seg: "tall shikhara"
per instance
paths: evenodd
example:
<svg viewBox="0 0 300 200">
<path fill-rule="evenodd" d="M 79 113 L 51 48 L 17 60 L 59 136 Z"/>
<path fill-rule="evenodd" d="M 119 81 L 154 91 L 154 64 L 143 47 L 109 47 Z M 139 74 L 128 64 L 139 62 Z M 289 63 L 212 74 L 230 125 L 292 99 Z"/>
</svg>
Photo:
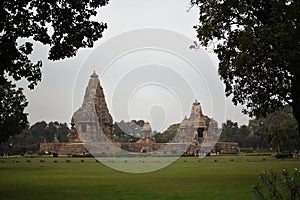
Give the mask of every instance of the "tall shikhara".
<svg viewBox="0 0 300 200">
<path fill-rule="evenodd" d="M 84 137 L 84 133 L 89 133 L 89 137 L 94 132 L 96 137 L 99 128 L 109 139 L 113 141 L 114 137 L 113 128 L 113 122 L 112 117 L 109 112 L 105 99 L 105 97 L 102 86 L 100 84 L 99 76 L 94 72 L 90 77 L 88 85 L 86 89 L 82 107 L 77 110 L 74 114 L 73 117 L 75 121 L 78 132 Z M 98 123 L 99 126 L 96 126 L 95 123 Z"/>
</svg>

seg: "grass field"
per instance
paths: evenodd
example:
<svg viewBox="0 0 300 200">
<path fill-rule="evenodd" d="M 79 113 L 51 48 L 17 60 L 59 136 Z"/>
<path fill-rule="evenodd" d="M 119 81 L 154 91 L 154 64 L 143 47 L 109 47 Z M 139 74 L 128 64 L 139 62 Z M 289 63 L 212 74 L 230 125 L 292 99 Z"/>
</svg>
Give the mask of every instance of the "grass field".
<svg viewBox="0 0 300 200">
<path fill-rule="evenodd" d="M 256 183 L 258 174 L 262 170 L 268 170 L 281 171 L 283 168 L 292 169 L 296 167 L 300 168 L 300 160 L 292 159 L 281 160 L 266 156 L 224 156 L 212 157 L 214 156 L 201 159 L 194 157 L 182 157 L 171 165 L 165 168 L 151 173 L 135 174 L 126 173 L 117 171 L 97 162 L 94 158 L 10 158 L 0 159 L 0 198 L 5 199 L 120 199 L 210 199 L 208 200 L 240 199 L 245 200 L 250 199 L 254 199 L 251 193 L 252 186 Z M 41 163 L 41 159 L 45 161 Z"/>
</svg>

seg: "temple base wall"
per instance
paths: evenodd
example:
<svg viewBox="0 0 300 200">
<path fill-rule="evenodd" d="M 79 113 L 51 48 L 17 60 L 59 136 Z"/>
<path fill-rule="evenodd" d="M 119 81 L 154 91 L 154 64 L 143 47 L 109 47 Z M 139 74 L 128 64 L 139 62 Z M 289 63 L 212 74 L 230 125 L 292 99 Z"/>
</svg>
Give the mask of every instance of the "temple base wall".
<svg viewBox="0 0 300 200">
<path fill-rule="evenodd" d="M 56 153 L 60 155 L 80 155 L 84 155 L 88 153 L 89 153 L 86 149 L 83 143 L 40 143 L 40 151 L 47 151 L 52 153 Z"/>
<path fill-rule="evenodd" d="M 88 150 L 85 147 L 83 143 L 40 143 L 40 151 L 47 151 L 52 153 L 56 153 L 59 155 L 85 155 L 89 154 Z M 171 152 L 166 152 L 162 151 L 162 153 L 168 154 L 172 154 L 173 151 L 176 154 L 180 154 L 184 152 L 177 152 L 177 149 L 183 149 L 178 147 L 179 144 L 153 143 L 149 144 L 137 143 L 115 143 L 115 145 L 127 151 L 136 153 L 143 152 L 153 152 L 163 148 L 164 146 L 168 145 L 168 151 Z M 211 153 L 220 154 L 234 154 L 239 152 L 239 148 L 238 143 L 228 142 L 217 142 L 213 148 L 212 147 Z M 191 145 L 186 152 L 186 154 L 191 155 L 199 154 L 201 150 L 201 145 Z"/>
</svg>

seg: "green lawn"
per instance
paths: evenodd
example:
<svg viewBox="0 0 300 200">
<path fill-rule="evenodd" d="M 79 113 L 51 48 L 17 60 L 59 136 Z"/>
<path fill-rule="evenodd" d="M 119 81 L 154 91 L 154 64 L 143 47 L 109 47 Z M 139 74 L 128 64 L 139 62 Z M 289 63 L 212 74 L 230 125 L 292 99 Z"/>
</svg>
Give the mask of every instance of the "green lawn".
<svg viewBox="0 0 300 200">
<path fill-rule="evenodd" d="M 194 157 L 182 157 L 171 165 L 165 168 L 154 172 L 141 174 L 132 174 L 121 172 L 111 169 L 100 163 L 96 163 L 95 159 L 91 158 L 85 158 L 83 163 L 80 158 L 42 158 L 46 162 L 40 163 L 41 158 L 28 158 L 0 159 L 0 198 L 3 199 L 202 199 L 216 200 L 233 199 L 254 199 L 251 193 L 251 189 L 257 180 L 257 176 L 261 170 L 265 170 L 272 169 L 280 172 L 283 168 L 292 169 L 296 167 L 300 168 L 300 160 L 292 159 L 281 160 L 270 157 L 260 156 L 214 156 L 201 159 Z M 68 159 L 72 162 L 67 163 Z"/>
</svg>

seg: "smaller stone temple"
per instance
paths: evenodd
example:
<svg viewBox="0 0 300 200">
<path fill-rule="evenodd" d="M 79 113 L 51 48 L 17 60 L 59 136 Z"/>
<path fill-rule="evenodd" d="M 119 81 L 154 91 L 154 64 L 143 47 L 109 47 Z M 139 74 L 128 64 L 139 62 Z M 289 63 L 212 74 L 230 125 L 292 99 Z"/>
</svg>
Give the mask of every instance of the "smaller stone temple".
<svg viewBox="0 0 300 200">
<path fill-rule="evenodd" d="M 144 125 L 141 132 L 143 138 L 151 138 L 152 129 L 150 124 L 147 120 L 144 124 Z"/>
<path fill-rule="evenodd" d="M 152 144 L 156 143 L 155 139 L 156 138 L 152 137 L 152 131 L 151 126 L 149 122 L 145 122 L 143 127 L 141 131 L 142 138 L 141 138 L 135 143 L 140 144 Z M 147 148 L 146 152 L 151 152 L 151 148 Z M 144 151 L 142 150 L 146 148 L 144 148 L 140 151 Z"/>
<path fill-rule="evenodd" d="M 196 99 L 194 103 L 193 102 L 191 113 L 189 118 L 185 117 L 183 121 L 181 123 L 179 127 L 179 129 L 182 141 L 180 141 L 184 143 L 186 142 L 196 144 L 200 143 L 199 144 L 203 142 L 203 139 L 207 137 L 208 127 L 211 125 L 215 125 L 213 126 L 217 127 L 217 123 L 215 120 L 211 119 L 207 116 L 203 115 L 202 109 L 200 104 Z M 191 133 L 193 135 L 193 139 L 194 140 L 190 141 L 191 136 L 190 138 Z"/>
<path fill-rule="evenodd" d="M 200 103 L 197 99 L 192 105 L 191 113 L 189 118 L 185 117 L 179 126 L 179 139 L 178 143 L 191 143 L 190 147 L 187 149 L 186 154 L 193 155 L 198 155 L 202 152 L 207 151 L 207 149 L 211 150 L 210 153 L 236 153 L 239 151 L 239 147 L 237 143 L 223 143 L 218 141 L 220 131 L 218 128 L 218 123 L 214 119 L 207 116 L 203 114 L 202 108 Z"/>
</svg>

